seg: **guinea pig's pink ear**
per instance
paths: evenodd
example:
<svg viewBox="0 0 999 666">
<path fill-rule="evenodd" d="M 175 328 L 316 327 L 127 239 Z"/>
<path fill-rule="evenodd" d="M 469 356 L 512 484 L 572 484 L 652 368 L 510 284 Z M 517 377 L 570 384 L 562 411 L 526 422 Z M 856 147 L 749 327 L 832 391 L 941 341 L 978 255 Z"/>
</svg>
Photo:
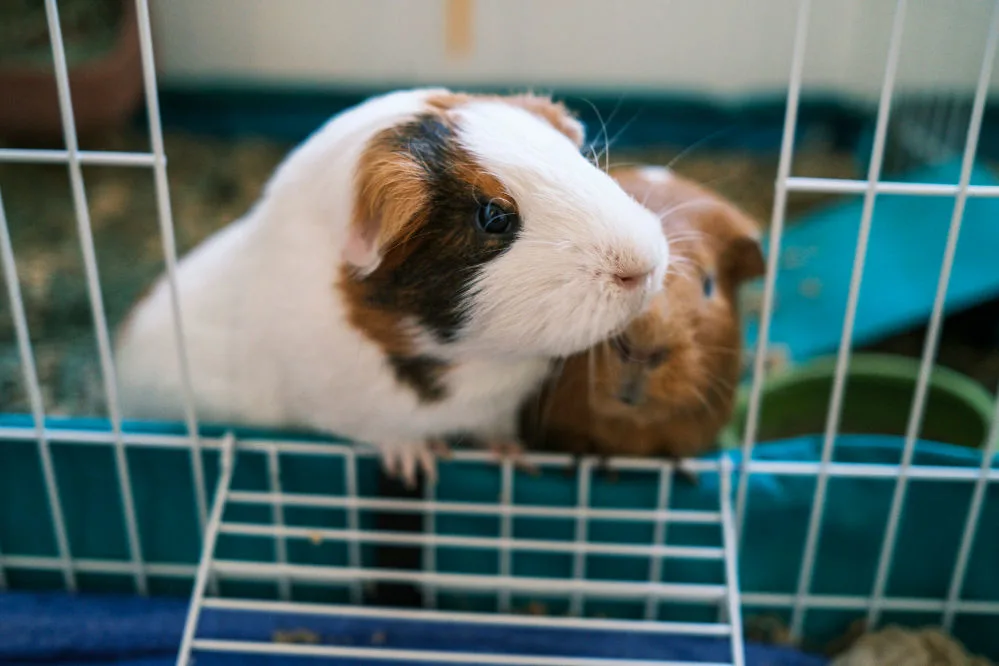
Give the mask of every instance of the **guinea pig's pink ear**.
<svg viewBox="0 0 999 666">
<path fill-rule="evenodd" d="M 519 106 L 545 120 L 557 130 L 569 138 L 577 147 L 581 148 L 585 139 L 585 129 L 581 122 L 571 113 L 565 105 L 559 102 L 554 102 L 551 98 L 530 94 L 508 96 L 509 103 Z"/>
<path fill-rule="evenodd" d="M 422 168 L 406 155 L 398 153 L 377 141 L 372 143 L 359 160 L 355 183 L 354 213 L 349 225 L 342 252 L 343 260 L 361 275 L 368 275 L 379 267 L 387 248 L 413 233 L 418 222 L 420 211 L 425 209 L 429 196 Z"/>
<path fill-rule="evenodd" d="M 759 237 L 755 236 L 739 236 L 730 243 L 726 253 L 727 264 L 735 283 L 738 284 L 764 275 L 766 271 L 766 262 Z"/>
</svg>

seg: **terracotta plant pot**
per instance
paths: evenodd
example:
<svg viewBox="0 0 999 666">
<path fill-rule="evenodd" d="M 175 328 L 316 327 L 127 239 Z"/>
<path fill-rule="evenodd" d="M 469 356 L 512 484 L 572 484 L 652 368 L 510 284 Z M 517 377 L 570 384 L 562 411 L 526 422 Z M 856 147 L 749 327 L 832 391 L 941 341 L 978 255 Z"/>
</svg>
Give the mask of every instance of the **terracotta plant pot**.
<svg viewBox="0 0 999 666">
<path fill-rule="evenodd" d="M 78 134 L 82 135 L 110 128 L 128 120 L 141 102 L 143 91 L 142 66 L 135 5 L 131 0 L 123 0 L 121 17 L 114 46 L 99 57 L 70 66 L 69 74 L 71 95 Z M 52 67 L 0 63 L 0 135 L 20 142 L 27 141 L 43 143 L 59 142 L 63 134 L 55 74 Z"/>
</svg>

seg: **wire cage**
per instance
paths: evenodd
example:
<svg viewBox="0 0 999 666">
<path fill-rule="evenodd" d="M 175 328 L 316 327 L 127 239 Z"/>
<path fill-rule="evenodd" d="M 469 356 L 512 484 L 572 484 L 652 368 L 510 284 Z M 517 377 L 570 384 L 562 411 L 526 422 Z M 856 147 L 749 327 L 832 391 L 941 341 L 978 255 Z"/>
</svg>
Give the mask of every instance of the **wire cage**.
<svg viewBox="0 0 999 666">
<path fill-rule="evenodd" d="M 151 150 L 145 153 L 80 150 L 56 0 L 45 0 L 66 147 L 59 150 L 0 149 L 2 162 L 64 164 L 68 167 L 108 419 L 54 417 L 46 412 L 11 236 L 0 193 L 0 252 L 12 326 L 30 413 L 0 416 L 0 589 L 83 591 L 189 597 L 177 664 L 229 655 L 339 658 L 344 663 L 455 663 L 577 666 L 702 663 L 742 665 L 764 653 L 745 643 L 744 614 L 774 614 L 786 620 L 793 640 L 824 633 L 847 618 L 864 617 L 870 624 L 934 622 L 984 650 L 999 648 L 987 628 L 999 619 L 999 489 L 993 455 L 999 439 L 999 402 L 980 451 L 921 440 L 921 429 L 965 207 L 973 199 L 999 196 L 999 186 L 973 182 L 974 165 L 999 33 L 999 2 L 994 2 L 974 97 L 962 113 L 953 100 L 893 117 L 892 104 L 908 1 L 897 0 L 864 180 L 792 176 L 811 1 L 799 0 L 782 141 L 746 414 L 738 448 L 688 463 L 701 477 L 697 487 L 683 482 L 672 463 L 621 458 L 608 462 L 619 478 L 613 483 L 587 458 L 571 476 L 568 456 L 531 455 L 541 474 L 535 478 L 466 450 L 442 466 L 440 483 L 411 492 L 380 475 L 375 451 L 323 436 L 239 430 L 199 423 L 189 391 L 183 424 L 125 423 L 119 411 L 109 332 L 82 168 L 94 164 L 152 171 L 180 365 L 187 368 L 175 277 L 177 258 L 147 1 L 136 0 Z M 850 278 L 824 432 L 792 441 L 760 443 L 770 329 L 788 198 L 794 193 L 860 195 L 863 205 Z M 839 432 L 875 203 L 894 196 L 946 199 L 950 223 L 904 438 Z M 960 154 L 960 173 L 954 183 L 886 180 L 886 173 Z"/>
</svg>

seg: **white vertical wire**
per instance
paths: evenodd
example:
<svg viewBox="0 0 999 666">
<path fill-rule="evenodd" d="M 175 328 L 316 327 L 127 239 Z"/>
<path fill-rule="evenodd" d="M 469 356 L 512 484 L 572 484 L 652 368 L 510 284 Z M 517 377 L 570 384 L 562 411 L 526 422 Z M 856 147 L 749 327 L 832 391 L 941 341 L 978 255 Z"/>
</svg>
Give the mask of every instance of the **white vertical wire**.
<svg viewBox="0 0 999 666">
<path fill-rule="evenodd" d="M 211 574 L 215 548 L 229 491 L 235 463 L 235 437 L 231 431 L 225 435 L 220 453 L 219 473 L 210 516 L 206 525 L 198 567 L 196 573 L 177 660 L 177 666 L 188 666 L 190 657 L 204 599 L 208 580 Z"/>
<path fill-rule="evenodd" d="M 147 0 L 135 0 L 137 13 L 145 92 L 151 146 L 154 156 L 153 167 L 159 224 L 172 310 L 172 320 L 182 392 L 182 399 L 185 423 L 193 445 L 190 454 L 191 466 L 194 483 L 196 505 L 200 530 L 204 530 L 207 515 L 205 482 L 198 424 L 182 321 L 176 273 L 177 258 L 174 227 L 166 168 L 166 162 L 158 97 L 156 72 L 154 60 L 149 13 Z"/>
<path fill-rule="evenodd" d="M 656 506 L 657 511 L 663 512 L 662 517 L 657 517 L 653 530 L 653 546 L 665 545 L 667 538 L 667 520 L 664 513 L 669 510 L 674 465 L 664 463 L 659 469 L 659 482 Z M 649 584 L 659 583 L 662 577 L 663 557 L 659 555 L 653 554 L 650 559 L 649 576 Z M 651 592 L 646 600 L 645 613 L 645 619 L 651 621 L 656 619 L 658 607 L 661 597 L 657 594 Z"/>
<path fill-rule="evenodd" d="M 269 488 L 271 493 L 279 496 L 282 492 L 282 485 L 280 479 L 280 463 L 276 445 L 270 445 L 267 449 L 267 461 Z M 287 538 L 282 534 L 274 535 L 274 543 L 276 559 L 279 564 L 284 565 L 288 563 L 287 554 Z M 271 502 L 272 522 L 279 527 L 285 527 L 284 506 L 281 502 Z M 286 575 L 282 575 L 278 581 L 278 586 L 280 598 L 285 601 L 290 600 L 290 578 Z"/>
<path fill-rule="evenodd" d="M 348 543 L 348 559 L 350 567 L 356 569 L 361 568 L 361 557 L 360 544 L 356 536 L 360 529 L 359 511 L 356 505 L 351 505 L 347 510 L 347 523 L 352 535 Z M 346 497 L 353 499 L 358 498 L 357 466 L 357 457 L 353 447 L 349 447 L 342 459 L 344 463 L 345 487 Z M 360 581 L 355 581 L 350 585 L 352 603 L 359 606 L 363 600 L 363 589 Z"/>
<path fill-rule="evenodd" d="M 982 509 L 989 482 L 988 476 L 991 469 L 993 457 L 999 450 L 999 398 L 996 399 L 988 440 L 983 447 L 979 478 L 976 480 L 968 515 L 966 519 L 955 566 L 950 583 L 944 609 L 943 620 L 943 627 L 947 632 L 951 630 L 963 587 L 968 564 L 977 533 Z"/>
<path fill-rule="evenodd" d="M 745 666 L 745 651 L 741 612 L 740 586 L 738 570 L 738 538 L 731 504 L 732 498 L 731 476 L 733 469 L 732 461 L 725 455 L 721 460 L 719 492 L 726 585 L 726 598 L 733 666 Z"/>
<path fill-rule="evenodd" d="M 116 382 L 109 335 L 104 309 L 89 213 L 81 169 L 66 59 L 56 0 L 46 0 L 46 12 L 55 70 L 58 95 L 79 237 L 84 261 L 87 283 L 111 425 L 116 438 L 115 461 L 126 526 L 129 557 L 133 565 L 135 581 L 138 593 L 144 595 L 149 591 L 139 545 L 140 541 L 125 447 L 121 434 L 121 423 Z"/>
<path fill-rule="evenodd" d="M 75 592 L 77 588 L 63 513 L 48 440 L 45 434 L 45 422 L 44 403 L 38 378 L 21 290 L 3 200 L 0 194 L 0 258 L 7 287 L 8 299 L 15 329 L 25 390 L 28 395 L 36 437 L 38 454 L 40 459 L 47 498 L 52 516 L 52 523 L 65 586 L 68 592 Z M 0 567 L 0 579 L 4 578 Z"/>
<path fill-rule="evenodd" d="M 742 445 L 742 456 L 736 506 L 736 527 L 738 535 L 742 535 L 748 497 L 749 467 L 758 430 L 763 386 L 765 375 L 767 347 L 774 306 L 774 297 L 788 193 L 787 183 L 791 173 L 799 100 L 801 90 L 811 4 L 811 0 L 801 0 L 799 4 L 783 129 L 782 144 L 775 187 L 775 195 L 769 232 L 768 257 L 765 275 L 765 284 L 759 322 L 751 388 Z"/>
<path fill-rule="evenodd" d="M 588 542 L 588 523 L 587 518 L 583 510 L 589 507 L 593 461 L 585 457 L 579 466 L 577 486 L 577 515 L 575 529 L 575 535 L 576 549 L 573 560 L 573 580 L 580 581 L 586 578 L 586 553 L 581 547 Z M 584 599 L 582 591 L 572 592 L 569 614 L 574 617 L 582 616 L 584 608 Z"/>
<path fill-rule="evenodd" d="M 999 33 L 999 1 L 994 6 L 968 128 L 959 181 L 959 187 L 953 209 L 943 261 L 941 266 L 935 298 L 923 350 L 915 393 L 906 430 L 902 460 L 894 491 L 888 522 L 883 539 L 867 622 L 869 626 L 875 627 L 880 617 L 887 580 L 890 573 L 901 515 L 907 494 L 908 472 L 911 465 L 925 410 L 928 389 L 936 355 L 947 292 L 963 220 L 963 216 L 976 155 Z"/>
<path fill-rule="evenodd" d="M 430 536 L 423 548 L 423 569 L 437 574 L 437 546 L 436 542 L 437 530 L 436 511 L 431 508 L 436 499 L 436 484 L 426 480 L 424 484 L 424 498 L 425 502 L 423 511 L 424 519 L 424 533 Z M 437 587 L 429 583 L 424 586 L 424 602 L 429 609 L 436 609 L 438 604 Z"/>
<path fill-rule="evenodd" d="M 867 183 L 846 309 L 838 353 L 830 404 L 827 416 L 819 474 L 816 481 L 804 551 L 797 587 L 791 625 L 791 635 L 796 639 L 800 637 L 804 619 L 806 596 L 811 585 L 821 525 L 823 520 L 825 497 L 829 475 L 828 465 L 831 461 L 841 414 L 855 319 L 873 215 L 877 184 L 879 180 L 884 155 L 893 88 L 900 56 L 907 0 L 897 0 L 892 26 L 887 60 L 878 109 L 874 139 L 868 172 Z"/>
<path fill-rule="evenodd" d="M 134 508 L 134 501 L 124 442 L 121 436 L 121 426 L 116 381 L 95 253 L 94 243 L 79 157 L 67 63 L 58 12 L 55 0 L 47 0 L 45 4 L 56 78 L 58 96 L 78 231 L 84 261 L 87 284 L 102 371 L 103 382 L 112 429 L 116 439 L 115 460 L 126 528 L 129 556 L 135 572 L 134 576 L 138 593 L 144 595 L 149 591 L 140 550 L 140 539 Z"/>
<path fill-rule="evenodd" d="M 513 518 L 509 508 L 512 504 L 513 498 L 513 462 L 509 459 L 503 459 L 501 471 L 501 495 L 500 499 L 503 510 L 500 525 L 500 532 L 501 542 L 499 554 L 499 575 L 504 578 L 511 576 L 512 562 L 510 543 L 513 536 Z M 499 592 L 499 612 L 506 614 L 511 612 L 511 591 L 507 588 L 502 588 Z"/>
</svg>

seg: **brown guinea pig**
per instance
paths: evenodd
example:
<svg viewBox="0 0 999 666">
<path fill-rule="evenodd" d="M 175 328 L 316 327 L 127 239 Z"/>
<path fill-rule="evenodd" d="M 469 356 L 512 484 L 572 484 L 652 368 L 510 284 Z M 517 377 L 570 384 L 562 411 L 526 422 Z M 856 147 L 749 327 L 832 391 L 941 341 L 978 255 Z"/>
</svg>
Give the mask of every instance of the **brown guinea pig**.
<svg viewBox="0 0 999 666">
<path fill-rule="evenodd" d="M 570 356 L 536 401 L 526 406 L 522 424 L 533 448 L 595 455 L 604 459 L 611 456 L 658 456 L 678 460 L 710 451 L 730 417 L 741 367 L 742 339 L 737 298 L 738 287 L 747 280 L 764 274 L 765 266 L 757 224 L 729 202 L 705 188 L 658 166 L 621 169 L 611 173 L 624 190 L 659 216 L 671 250 L 671 266 L 664 281 L 665 289 L 621 334 L 582 353 Z"/>
</svg>

